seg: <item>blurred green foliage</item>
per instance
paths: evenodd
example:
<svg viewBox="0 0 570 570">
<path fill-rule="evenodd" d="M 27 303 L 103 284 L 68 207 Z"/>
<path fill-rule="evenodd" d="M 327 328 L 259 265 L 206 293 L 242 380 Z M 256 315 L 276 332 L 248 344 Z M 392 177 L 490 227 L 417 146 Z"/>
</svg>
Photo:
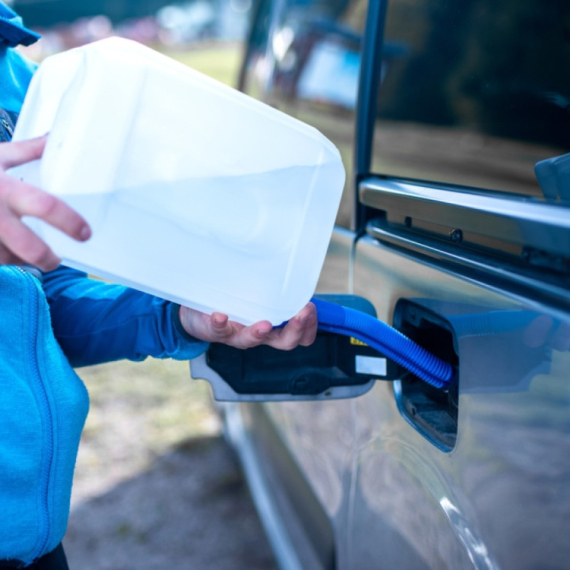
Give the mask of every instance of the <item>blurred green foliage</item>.
<svg viewBox="0 0 570 570">
<path fill-rule="evenodd" d="M 238 73 L 241 56 L 241 46 L 238 44 L 215 44 L 205 49 L 195 49 L 183 51 L 175 51 L 159 48 L 165 54 L 185 64 L 194 69 L 228 85 L 235 86 L 237 82 Z"/>
</svg>

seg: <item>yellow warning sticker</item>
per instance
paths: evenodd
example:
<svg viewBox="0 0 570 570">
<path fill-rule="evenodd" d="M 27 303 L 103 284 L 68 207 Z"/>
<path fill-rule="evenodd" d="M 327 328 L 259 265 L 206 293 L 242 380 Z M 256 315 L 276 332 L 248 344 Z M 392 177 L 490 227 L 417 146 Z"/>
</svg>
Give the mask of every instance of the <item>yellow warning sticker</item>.
<svg viewBox="0 0 570 570">
<path fill-rule="evenodd" d="M 350 343 L 353 345 L 364 346 L 368 346 L 367 344 L 353 337 L 350 338 Z"/>
</svg>

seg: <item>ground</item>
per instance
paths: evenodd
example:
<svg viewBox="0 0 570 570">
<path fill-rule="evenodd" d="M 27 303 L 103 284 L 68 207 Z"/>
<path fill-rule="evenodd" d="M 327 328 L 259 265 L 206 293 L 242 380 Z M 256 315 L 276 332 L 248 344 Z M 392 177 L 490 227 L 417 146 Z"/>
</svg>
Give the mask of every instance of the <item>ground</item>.
<svg viewBox="0 0 570 570">
<path fill-rule="evenodd" d="M 275 564 L 236 458 L 221 436 L 220 421 L 210 403 L 209 390 L 205 382 L 190 380 L 187 363 L 151 360 L 143 363 L 118 363 L 78 370 L 90 391 L 91 409 L 81 443 L 74 484 L 70 522 L 64 545 L 72 570 L 155 570 L 160 568 L 229 570 L 247 568 L 251 570 L 275 568 Z"/>
</svg>

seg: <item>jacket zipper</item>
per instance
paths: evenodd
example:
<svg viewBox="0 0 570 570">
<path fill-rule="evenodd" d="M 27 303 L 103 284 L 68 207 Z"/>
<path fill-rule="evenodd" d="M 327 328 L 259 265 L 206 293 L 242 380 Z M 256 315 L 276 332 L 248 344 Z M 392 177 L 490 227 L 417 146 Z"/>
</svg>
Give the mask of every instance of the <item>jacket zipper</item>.
<svg viewBox="0 0 570 570">
<path fill-rule="evenodd" d="M 41 555 L 47 543 L 49 535 L 49 513 L 48 502 L 50 475 L 53 459 L 54 447 L 53 418 L 46 387 L 43 381 L 38 362 L 37 354 L 39 327 L 39 307 L 40 299 L 37 287 L 33 277 L 26 271 L 18 267 L 16 271 L 22 275 L 30 294 L 31 305 L 30 324 L 31 328 L 29 352 L 29 360 L 32 370 L 33 380 L 38 389 L 40 411 L 45 422 L 45 445 L 41 454 L 45 453 L 40 478 L 41 506 L 41 518 L 38 545 L 32 557 L 34 559 Z"/>
<path fill-rule="evenodd" d="M 2 123 L 5 129 L 8 133 L 11 139 L 13 135 L 13 131 L 12 127 L 8 122 L 6 119 L 2 118 Z"/>
</svg>

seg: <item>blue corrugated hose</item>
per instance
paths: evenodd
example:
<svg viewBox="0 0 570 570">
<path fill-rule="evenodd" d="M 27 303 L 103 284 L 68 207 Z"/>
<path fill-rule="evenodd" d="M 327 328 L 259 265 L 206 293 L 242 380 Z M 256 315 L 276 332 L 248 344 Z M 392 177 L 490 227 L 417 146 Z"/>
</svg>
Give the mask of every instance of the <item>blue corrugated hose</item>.
<svg viewBox="0 0 570 570">
<path fill-rule="evenodd" d="M 336 304 L 319 299 L 313 298 L 312 302 L 316 307 L 318 318 L 318 328 L 324 331 L 353 337 L 365 343 L 398 363 L 429 384 L 438 388 L 444 388 L 451 383 L 453 372 L 452 366 L 424 349 L 413 341 L 385 323 L 365 313 Z"/>
</svg>

